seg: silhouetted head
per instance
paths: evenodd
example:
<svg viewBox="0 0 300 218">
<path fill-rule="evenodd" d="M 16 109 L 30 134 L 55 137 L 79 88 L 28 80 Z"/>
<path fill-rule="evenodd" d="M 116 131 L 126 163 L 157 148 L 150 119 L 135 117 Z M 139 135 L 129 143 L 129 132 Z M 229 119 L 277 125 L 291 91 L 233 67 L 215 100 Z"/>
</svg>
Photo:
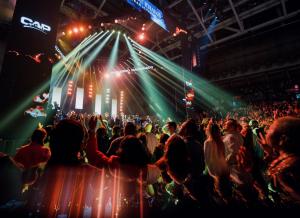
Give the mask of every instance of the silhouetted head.
<svg viewBox="0 0 300 218">
<path fill-rule="evenodd" d="M 121 142 L 117 154 L 119 157 L 120 163 L 123 164 L 130 165 L 138 167 L 145 167 L 147 164 L 149 160 L 148 154 L 145 148 L 145 147 L 137 137 L 131 135 L 129 136 L 125 136 Z"/>
<path fill-rule="evenodd" d="M 50 147 L 52 156 L 49 162 L 52 163 L 63 163 L 72 162 L 78 160 L 78 154 L 81 149 L 84 137 L 84 130 L 82 125 L 78 122 L 74 120 L 67 119 L 59 122 L 53 130 L 50 141 Z"/>
<path fill-rule="evenodd" d="M 216 138 L 220 138 L 221 137 L 221 133 L 220 129 L 218 125 L 214 123 L 209 123 L 206 129 L 206 134 L 208 138 L 211 138 L 215 140 Z"/>
<path fill-rule="evenodd" d="M 184 137 L 190 136 L 193 137 L 197 137 L 198 131 L 198 127 L 195 121 L 196 120 L 190 119 L 189 119 L 183 123 L 179 132 L 179 136 L 180 135 Z"/>
<path fill-rule="evenodd" d="M 121 130 L 120 126 L 113 126 L 112 133 L 114 135 L 118 135 L 119 137 Z"/>
<path fill-rule="evenodd" d="M 234 119 L 228 119 L 225 123 L 224 130 L 229 132 L 234 131 L 238 131 L 239 126 L 238 122 Z"/>
<path fill-rule="evenodd" d="M 134 123 L 130 122 L 127 122 L 124 129 L 124 134 L 125 136 L 130 135 L 135 135 L 136 133 L 136 125 L 135 127 Z"/>
<path fill-rule="evenodd" d="M 190 164 L 188 152 L 186 145 L 184 141 L 180 136 L 176 135 L 173 135 L 167 140 L 166 145 L 166 151 L 164 157 L 166 161 L 167 167 L 167 172 L 172 179 L 177 183 L 182 183 L 188 175 L 189 169 L 189 164 Z"/>
<path fill-rule="evenodd" d="M 161 135 L 159 141 L 161 144 L 165 144 L 169 137 L 169 135 L 164 133 L 162 134 Z"/>
<path fill-rule="evenodd" d="M 175 134 L 175 132 L 177 128 L 177 124 L 175 122 L 171 121 L 172 122 L 168 122 L 167 125 L 168 130 L 171 136 L 174 132 Z"/>
<path fill-rule="evenodd" d="M 42 128 L 39 128 L 35 130 L 34 131 L 31 137 L 31 141 L 36 143 L 40 145 L 44 144 L 44 140 L 46 139 L 47 135 L 47 134 L 46 130 Z"/>
<path fill-rule="evenodd" d="M 295 153 L 299 155 L 300 153 L 300 120 L 299 118 L 291 117 L 285 117 L 275 120 L 274 122 L 270 127 L 267 134 L 267 140 L 268 144 L 275 148 L 275 149 L 284 151 L 288 153 Z"/>
<path fill-rule="evenodd" d="M 107 135 L 106 130 L 106 128 L 102 126 L 98 128 L 96 132 L 98 138 L 99 138 L 103 137 Z"/>
</svg>

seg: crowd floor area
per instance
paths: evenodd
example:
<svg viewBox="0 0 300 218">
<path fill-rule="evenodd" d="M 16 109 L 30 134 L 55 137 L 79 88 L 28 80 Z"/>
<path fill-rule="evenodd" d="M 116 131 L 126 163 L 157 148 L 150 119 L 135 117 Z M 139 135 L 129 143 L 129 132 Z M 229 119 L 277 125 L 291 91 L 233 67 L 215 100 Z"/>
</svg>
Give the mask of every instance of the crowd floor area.
<svg viewBox="0 0 300 218">
<path fill-rule="evenodd" d="M 292 216 L 293 211 L 300 208 L 300 111 L 296 102 L 283 101 L 269 104 L 264 103 L 236 108 L 224 112 L 215 110 L 201 111 L 194 116 L 185 120 L 168 119 L 163 121 L 153 116 L 142 117 L 137 115 L 113 117 L 89 114 L 82 114 L 71 111 L 64 113 L 60 111 L 54 114 L 50 124 L 36 128 L 26 143 L 18 145 L 14 152 L 6 152 L 10 142 L 1 140 L 0 167 L 0 215 L 4 217 L 189 217 L 238 215 L 239 216 L 268 214 L 274 216 L 288 213 Z"/>
</svg>

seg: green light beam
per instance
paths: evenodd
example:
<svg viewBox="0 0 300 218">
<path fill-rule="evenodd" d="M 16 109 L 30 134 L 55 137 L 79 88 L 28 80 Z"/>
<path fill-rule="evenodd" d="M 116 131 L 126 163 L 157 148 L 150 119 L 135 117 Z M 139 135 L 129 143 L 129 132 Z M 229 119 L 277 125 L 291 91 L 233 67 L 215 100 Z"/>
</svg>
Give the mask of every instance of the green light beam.
<svg viewBox="0 0 300 218">
<path fill-rule="evenodd" d="M 108 64 L 106 71 L 107 73 L 108 71 L 108 73 L 112 71 L 112 70 L 115 66 L 117 61 L 118 53 L 120 34 L 120 32 L 118 32 L 117 37 L 116 39 L 113 47 L 109 57 Z"/>
<path fill-rule="evenodd" d="M 214 86 L 209 82 L 197 76 L 185 69 L 179 66 L 174 63 L 142 46 L 136 42 L 132 40 L 131 41 L 135 44 L 133 45 L 143 51 L 146 55 L 154 61 L 163 66 L 167 73 L 174 76 L 178 79 L 183 81 L 187 81 L 192 80 L 194 85 L 194 88 L 197 94 L 201 96 L 213 106 L 217 106 L 220 101 L 224 100 L 228 103 L 232 100 L 232 96 L 227 93 L 224 91 Z"/>
<path fill-rule="evenodd" d="M 158 91 L 153 82 L 153 80 L 145 70 L 143 70 L 137 75 L 140 75 L 141 80 L 143 84 L 143 86 L 146 90 L 146 94 L 148 99 L 149 105 L 154 105 L 154 111 L 158 117 L 166 118 L 171 115 L 168 105 L 166 103 L 167 101 L 163 95 Z M 124 37 L 129 50 L 131 56 L 133 60 L 135 68 L 139 68 L 143 66 L 140 59 L 130 43 L 127 38 L 128 37 Z"/>
</svg>

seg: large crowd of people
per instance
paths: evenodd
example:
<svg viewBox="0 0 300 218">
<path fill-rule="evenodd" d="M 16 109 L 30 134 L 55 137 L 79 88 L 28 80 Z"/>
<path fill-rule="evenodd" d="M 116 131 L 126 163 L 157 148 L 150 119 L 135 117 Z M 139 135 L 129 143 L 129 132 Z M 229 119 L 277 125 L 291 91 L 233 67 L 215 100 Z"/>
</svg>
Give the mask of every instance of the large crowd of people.
<svg viewBox="0 0 300 218">
<path fill-rule="evenodd" d="M 14 157 L 0 153 L 0 213 L 10 216 L 41 217 L 174 217 L 187 213 L 196 214 L 205 209 L 210 208 L 294 208 L 300 207 L 300 113 L 298 104 L 285 101 L 274 103 L 263 103 L 235 108 L 224 114 L 217 110 L 199 112 L 194 118 L 190 118 L 182 122 L 169 120 L 163 121 L 148 116 L 144 118 L 135 115 L 112 118 L 108 116 L 79 114 L 71 112 L 63 116 L 56 116 L 53 125 L 37 128 L 33 133 L 29 143 L 20 147 Z"/>
</svg>

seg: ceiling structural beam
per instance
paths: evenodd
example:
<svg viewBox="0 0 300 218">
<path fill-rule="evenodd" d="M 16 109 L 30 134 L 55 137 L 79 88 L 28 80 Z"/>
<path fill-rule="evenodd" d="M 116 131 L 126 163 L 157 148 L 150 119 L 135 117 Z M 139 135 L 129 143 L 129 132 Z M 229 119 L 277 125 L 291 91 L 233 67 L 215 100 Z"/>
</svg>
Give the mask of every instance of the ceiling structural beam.
<svg viewBox="0 0 300 218">
<path fill-rule="evenodd" d="M 165 49 L 161 49 L 163 48 L 159 45 L 158 37 L 157 33 L 155 36 L 156 40 L 155 47 L 156 47 L 160 50 L 156 51 L 162 53 L 168 58 L 170 58 L 168 54 L 163 50 Z"/>
<path fill-rule="evenodd" d="M 173 49 L 178 48 L 180 49 L 181 48 L 180 45 L 181 47 L 181 42 L 179 41 L 176 42 L 167 46 L 163 48 L 164 52 L 167 52 L 173 50 Z"/>
<path fill-rule="evenodd" d="M 92 10 L 97 11 L 97 7 L 92 4 L 91 3 L 86 1 L 87 0 L 78 0 L 78 1 L 91 9 L 94 9 Z"/>
<path fill-rule="evenodd" d="M 106 2 L 106 0 L 102 0 L 102 1 L 95 14 L 93 18 L 94 19 L 96 19 L 100 12 L 104 15 L 107 16 L 106 12 L 102 11 L 102 9 Z"/>
<path fill-rule="evenodd" d="M 200 11 L 201 19 L 204 24 L 205 22 L 203 14 L 203 10 L 201 6 Z"/>
<path fill-rule="evenodd" d="M 259 13 L 277 5 L 281 3 L 277 0 L 271 0 L 267 2 L 266 2 L 244 12 L 240 14 L 241 19 L 242 19 L 253 16 L 258 10 L 259 12 Z M 230 18 L 224 21 L 223 21 L 216 26 L 218 26 L 225 22 L 231 22 L 233 22 L 229 24 L 227 23 L 225 24 L 228 26 L 236 22 L 234 18 Z M 188 26 L 187 29 L 191 29 L 201 24 L 197 23 L 196 23 Z M 214 18 L 214 16 L 209 16 L 203 21 L 206 22 Z M 225 8 L 223 11 L 223 13 L 228 11 L 232 9 L 231 8 L 229 5 L 229 8 Z M 234 5 L 237 6 L 241 5 L 239 2 Z M 249 0 L 243 0 L 245 1 L 240 1 L 244 3 L 248 1 Z M 245 14 L 246 13 L 247 13 L 250 12 L 250 14 L 246 15 Z M 246 16 L 245 18 L 244 18 L 244 14 Z"/>
<path fill-rule="evenodd" d="M 288 15 L 287 14 L 287 10 L 286 7 L 285 0 L 281 0 L 281 3 L 284 16 Z"/>
<path fill-rule="evenodd" d="M 151 47 L 151 51 L 152 50 L 163 42 L 164 42 L 172 38 L 173 36 L 174 38 L 173 34 L 171 35 L 166 37 L 160 41 L 156 43 L 156 44 Z"/>
<path fill-rule="evenodd" d="M 230 5 L 233 12 L 236 20 L 238 24 L 241 31 L 242 33 L 244 30 L 244 26 L 238 15 L 234 5 L 232 1 L 233 0 L 229 0 Z"/>
<path fill-rule="evenodd" d="M 266 2 L 248 10 L 241 13 L 240 12 L 240 16 L 242 20 L 255 16 L 255 15 L 267 10 L 280 4 L 281 3 L 277 0 L 271 0 L 267 2 Z M 233 24 L 237 22 L 236 21 L 234 17 L 232 17 L 217 24 L 215 28 L 211 31 L 217 31 Z M 201 32 L 197 32 L 199 33 L 196 33 L 196 37 L 199 38 L 205 34 L 206 33 Z M 189 30 L 189 27 L 188 28 Z"/>
<path fill-rule="evenodd" d="M 181 57 L 182 57 L 181 53 L 180 55 L 175 56 L 170 59 L 172 61 L 173 61 Z"/>
<path fill-rule="evenodd" d="M 286 16 L 282 16 L 274 19 L 267 22 L 262 25 L 258 25 L 252 28 L 246 29 L 242 32 L 238 29 L 236 29 L 229 26 L 237 22 L 236 21 L 234 17 L 228 19 L 219 23 L 213 31 L 217 31 L 223 29 L 231 30 L 231 31 L 235 32 L 234 34 L 227 37 L 218 39 L 214 43 L 210 43 L 206 46 L 202 46 L 201 49 L 203 49 L 212 45 L 221 43 L 239 36 L 251 30 L 255 30 L 283 19 L 287 17 L 290 17 L 295 15 L 295 13 L 291 13 Z M 257 14 L 267 10 L 281 4 L 280 1 L 276 0 L 271 0 L 267 2 L 266 2 L 248 10 L 240 14 L 240 16 L 243 20 L 247 18 L 255 16 Z M 177 48 L 175 47 L 180 46 L 175 42 L 163 48 L 165 52 L 167 52 L 171 50 Z M 197 33 L 195 35 L 198 39 L 206 34 L 202 31 L 201 31 Z"/>
<path fill-rule="evenodd" d="M 211 46 L 216 45 L 229 40 L 237 37 L 247 33 L 248 32 L 255 31 L 264 27 L 275 24 L 276 23 L 280 22 L 284 20 L 298 15 L 299 13 L 300 15 L 300 10 L 296 10 L 298 11 L 295 11 L 286 15 L 285 17 L 283 14 L 283 16 L 276 18 L 273 19 L 268 21 L 261 24 L 259 24 L 255 26 L 244 30 L 244 32 L 239 32 L 224 38 L 200 47 L 200 50 L 202 50 L 206 48 Z"/>
<path fill-rule="evenodd" d="M 241 13 L 239 15 L 242 20 L 255 16 L 257 14 L 267 10 L 280 4 L 281 4 L 280 1 L 276 0 L 270 0 L 270 1 L 260 4 L 255 7 Z M 214 32 L 222 29 L 226 29 L 232 31 L 236 33 L 240 33 L 240 31 L 241 30 L 230 27 L 232 25 L 236 23 L 236 19 L 233 17 L 231 17 L 217 24 L 215 28 L 212 31 Z M 167 52 L 171 50 L 176 48 L 177 47 L 172 45 L 174 45 L 181 46 L 174 42 L 164 47 L 163 48 L 165 52 Z M 202 29 L 195 34 L 196 39 L 201 37 L 206 34 L 205 33 Z M 186 30 L 190 30 L 201 24 L 198 21 L 196 24 L 189 25 Z M 161 43 L 166 41 L 170 39 L 175 36 L 171 35 L 163 39 L 159 42 L 158 41 L 159 46 Z M 236 6 L 241 5 L 249 1 L 250 0 L 241 0 L 234 5 Z M 209 17 L 205 19 L 205 22 L 209 21 L 211 18 Z M 227 10 L 231 10 L 229 5 L 229 8 L 226 8 L 222 11 Z M 151 49 L 152 50 L 156 47 L 157 47 L 156 43 Z"/>
<path fill-rule="evenodd" d="M 237 7 L 248 2 L 249 1 L 251 0 L 242 0 L 240 1 L 235 3 L 235 7 Z M 215 16 L 213 15 L 209 16 L 207 16 L 203 21 L 204 23 L 212 19 L 214 19 Z M 228 11 L 232 10 L 230 6 L 225 7 L 222 11 L 222 13 L 228 12 Z M 197 13 L 199 10 L 199 14 L 203 9 L 203 7 L 199 7 L 201 8 L 197 9 Z M 189 19 L 191 15 L 192 17 L 193 13 L 193 12 L 189 13 L 187 16 Z M 190 28 L 194 28 L 193 27 L 199 25 L 198 22 L 195 26 L 195 24 L 191 24 L 194 26 L 192 27 Z"/>
<path fill-rule="evenodd" d="M 199 16 L 198 12 L 197 11 L 190 0 L 186 0 L 188 1 L 188 3 L 192 9 L 199 23 L 202 27 L 202 28 L 207 36 L 210 42 L 213 42 L 213 40 L 209 33 L 208 32 L 204 24 Z"/>
<path fill-rule="evenodd" d="M 60 12 L 68 17 L 72 19 L 78 19 L 78 15 L 72 8 L 65 6 L 67 5 L 62 5 L 61 9 L 60 7 Z"/>
<path fill-rule="evenodd" d="M 178 0 L 170 4 L 167 8 L 171 9 L 172 8 L 181 2 L 182 2 L 182 0 Z"/>
<path fill-rule="evenodd" d="M 78 0 L 79 2 L 83 4 L 97 13 L 98 9 L 98 8 L 89 2 L 85 0 Z M 100 11 L 101 13 L 106 16 L 109 15 L 107 13 L 101 10 Z"/>
<path fill-rule="evenodd" d="M 163 53 L 165 57 L 170 58 L 168 54 L 164 51 L 165 50 L 161 48 L 159 44 L 157 46 L 159 49 L 157 52 Z"/>
<path fill-rule="evenodd" d="M 235 32 L 240 32 L 240 30 L 235 28 L 229 27 L 224 27 L 224 29 L 229 30 Z"/>
<path fill-rule="evenodd" d="M 60 8 L 64 6 L 64 4 L 65 0 L 62 0 L 60 7 Z"/>
</svg>

